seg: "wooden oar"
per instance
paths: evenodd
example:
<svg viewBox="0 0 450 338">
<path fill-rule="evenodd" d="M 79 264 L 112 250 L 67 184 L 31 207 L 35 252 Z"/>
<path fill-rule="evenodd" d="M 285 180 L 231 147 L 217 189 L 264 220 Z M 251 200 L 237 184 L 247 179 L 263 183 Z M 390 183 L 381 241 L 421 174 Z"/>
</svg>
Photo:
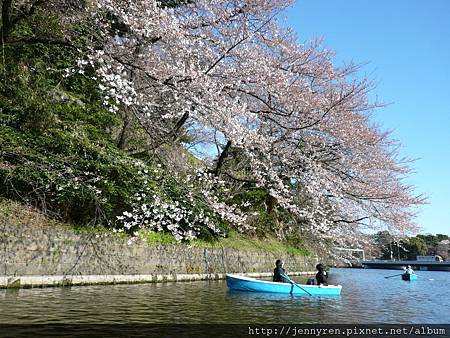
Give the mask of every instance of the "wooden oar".
<svg viewBox="0 0 450 338">
<path fill-rule="evenodd" d="M 383 277 L 387 279 L 388 278 L 394 277 L 397 276 L 403 275 L 403 273 L 399 274 L 398 274 L 390 276 L 385 277 Z"/>
<path fill-rule="evenodd" d="M 292 284 L 298 287 L 309 295 L 311 296 L 313 295 L 299 285 L 293 281 L 286 275 L 281 274 L 281 276 L 287 280 Z"/>
<path fill-rule="evenodd" d="M 390 276 L 384 277 L 385 278 L 389 278 L 401 275 L 403 275 L 403 272 L 402 274 L 398 274 Z M 414 273 L 411 275 L 416 275 L 414 276 L 419 277 L 421 276 Z M 431 280 L 435 280 L 433 279 L 428 279 Z"/>
</svg>

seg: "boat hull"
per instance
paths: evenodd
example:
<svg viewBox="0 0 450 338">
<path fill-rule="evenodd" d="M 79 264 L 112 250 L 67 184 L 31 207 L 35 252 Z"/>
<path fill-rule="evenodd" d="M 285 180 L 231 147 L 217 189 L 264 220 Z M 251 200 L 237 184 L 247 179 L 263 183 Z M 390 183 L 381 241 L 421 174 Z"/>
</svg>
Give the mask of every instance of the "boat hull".
<svg viewBox="0 0 450 338">
<path fill-rule="evenodd" d="M 402 274 L 401 276 L 402 280 L 409 281 L 413 281 L 417 280 L 417 275 L 413 274 Z"/>
<path fill-rule="evenodd" d="M 331 285 L 327 286 L 307 285 L 300 285 L 300 287 L 289 283 L 281 283 L 259 280 L 247 277 L 237 275 L 227 274 L 226 279 L 227 285 L 230 290 L 253 292 L 279 293 L 282 294 L 305 295 L 340 295 L 342 287 L 340 285 L 336 286 Z"/>
</svg>

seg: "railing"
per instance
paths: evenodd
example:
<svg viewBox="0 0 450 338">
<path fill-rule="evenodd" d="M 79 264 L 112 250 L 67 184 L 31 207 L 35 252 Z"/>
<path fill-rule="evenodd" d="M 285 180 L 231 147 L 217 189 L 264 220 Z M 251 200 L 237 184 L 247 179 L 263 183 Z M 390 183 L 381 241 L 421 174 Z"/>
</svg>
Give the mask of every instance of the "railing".
<svg viewBox="0 0 450 338">
<path fill-rule="evenodd" d="M 365 253 L 363 249 L 351 248 L 346 248 L 338 247 L 333 248 L 336 250 L 346 251 L 355 252 L 362 252 L 362 261 L 365 261 Z"/>
</svg>

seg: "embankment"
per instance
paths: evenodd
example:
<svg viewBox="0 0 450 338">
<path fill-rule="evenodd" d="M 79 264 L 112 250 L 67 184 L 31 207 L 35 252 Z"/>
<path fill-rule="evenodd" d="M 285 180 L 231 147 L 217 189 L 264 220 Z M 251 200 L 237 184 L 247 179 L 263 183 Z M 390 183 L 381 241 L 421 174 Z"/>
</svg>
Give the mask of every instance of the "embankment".
<svg viewBox="0 0 450 338">
<path fill-rule="evenodd" d="M 44 216 L 28 212 L 23 219 L 14 218 L 12 222 L 10 217 L 0 217 L 1 258 L 0 263 L 0 287 L 31 287 L 65 285 L 153 282 L 180 280 L 216 279 L 224 278 L 225 273 L 244 273 L 256 276 L 269 276 L 276 259 L 283 258 L 291 274 L 306 274 L 314 269 L 318 258 L 284 254 L 259 250 L 244 250 L 232 248 L 210 248 L 194 247 L 183 244 L 159 245 L 150 245 L 143 241 L 129 243 L 128 239 L 110 234 L 78 234 L 68 227 L 59 227 L 52 224 L 46 224 Z"/>
</svg>

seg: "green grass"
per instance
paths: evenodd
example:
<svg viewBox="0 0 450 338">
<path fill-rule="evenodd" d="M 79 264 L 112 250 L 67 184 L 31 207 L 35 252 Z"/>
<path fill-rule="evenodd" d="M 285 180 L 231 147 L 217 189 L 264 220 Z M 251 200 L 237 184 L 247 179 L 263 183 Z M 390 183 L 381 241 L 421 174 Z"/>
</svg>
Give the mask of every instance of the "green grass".
<svg viewBox="0 0 450 338">
<path fill-rule="evenodd" d="M 72 229 L 75 234 L 78 235 L 106 235 L 112 237 L 120 238 L 123 239 L 128 238 L 128 234 L 121 232 L 113 232 L 111 229 L 104 226 L 100 224 L 95 224 L 90 226 L 80 225 L 69 225 Z"/>
<path fill-rule="evenodd" d="M 213 243 L 198 239 L 190 242 L 191 245 L 195 247 L 220 248 L 231 248 L 245 250 L 255 250 L 268 252 L 283 253 L 295 256 L 309 256 L 311 252 L 306 248 L 298 248 L 284 244 L 275 238 L 256 239 L 247 237 L 236 232 L 230 232 L 227 238 L 221 238 Z"/>
<path fill-rule="evenodd" d="M 167 233 L 150 231 L 146 230 L 142 230 L 138 232 L 138 237 L 143 240 L 149 245 L 161 244 L 165 245 L 176 244 L 177 242 L 174 237 L 173 235 Z"/>
<path fill-rule="evenodd" d="M 219 239 L 214 241 L 208 241 L 201 239 L 196 239 L 189 242 L 188 244 L 194 247 L 207 248 L 231 248 L 239 250 L 254 250 L 268 252 L 281 253 L 296 256 L 309 256 L 310 254 L 309 250 L 305 248 L 299 248 L 286 245 L 278 241 L 274 238 L 260 239 L 255 239 L 249 238 L 236 232 L 230 232 L 228 237 Z M 155 245 L 159 244 L 164 245 L 175 245 L 177 242 L 173 235 L 167 233 L 150 231 L 148 230 L 140 230 L 138 237 L 149 245 Z"/>
</svg>

